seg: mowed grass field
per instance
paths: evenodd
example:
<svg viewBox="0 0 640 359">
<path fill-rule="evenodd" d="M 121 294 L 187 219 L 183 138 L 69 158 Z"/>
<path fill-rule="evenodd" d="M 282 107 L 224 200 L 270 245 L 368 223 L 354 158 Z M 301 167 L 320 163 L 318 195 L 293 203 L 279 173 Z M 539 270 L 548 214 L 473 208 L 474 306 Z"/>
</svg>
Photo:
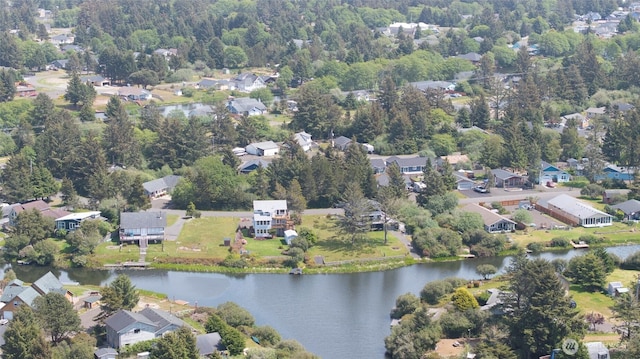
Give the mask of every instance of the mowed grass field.
<svg viewBox="0 0 640 359">
<path fill-rule="evenodd" d="M 311 229 L 318 237 L 317 244 L 309 249 L 308 254 L 311 258 L 315 256 L 323 256 L 326 262 L 380 258 L 407 255 L 409 250 L 398 239 L 389 232 L 387 244 L 384 243 L 384 231 L 369 232 L 367 238 L 354 244 L 345 236 L 340 235 L 339 231 L 335 224 L 335 220 L 326 216 L 302 215 L 302 224 L 297 226 L 296 229 L 306 228 Z M 239 218 L 225 217 L 203 217 L 203 218 L 187 220 L 179 236 L 176 241 L 166 241 L 162 244 L 150 244 L 147 250 L 146 260 L 151 261 L 163 257 L 194 258 L 218 258 L 223 259 L 229 255 L 229 247 L 224 246 L 224 237 L 234 240 Z M 97 249 L 94 259 L 103 264 L 130 261 L 137 261 L 139 257 L 139 248 L 135 245 L 125 245 L 120 247 L 114 242 L 102 243 Z M 288 248 L 283 238 L 276 238 L 264 240 L 258 240 L 251 238 L 245 238 L 247 243 L 244 247 L 252 256 L 261 257 L 273 257 L 282 256 L 282 252 Z M 178 216 L 169 216 L 168 222 L 169 226 L 177 221 Z"/>
</svg>

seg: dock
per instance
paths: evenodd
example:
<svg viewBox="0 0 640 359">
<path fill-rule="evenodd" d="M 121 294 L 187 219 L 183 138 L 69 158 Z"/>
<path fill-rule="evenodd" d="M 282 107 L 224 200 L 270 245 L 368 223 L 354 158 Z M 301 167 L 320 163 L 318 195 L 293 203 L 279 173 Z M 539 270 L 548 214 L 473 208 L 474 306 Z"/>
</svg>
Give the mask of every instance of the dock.
<svg viewBox="0 0 640 359">
<path fill-rule="evenodd" d="M 582 241 L 578 242 L 580 243 L 576 243 L 572 241 L 570 242 L 574 249 L 585 249 L 589 248 L 589 244 L 586 243 Z"/>
<path fill-rule="evenodd" d="M 111 264 L 105 264 L 104 267 L 109 268 L 145 268 L 147 267 L 152 263 L 148 262 L 121 262 L 123 263 Z"/>
</svg>

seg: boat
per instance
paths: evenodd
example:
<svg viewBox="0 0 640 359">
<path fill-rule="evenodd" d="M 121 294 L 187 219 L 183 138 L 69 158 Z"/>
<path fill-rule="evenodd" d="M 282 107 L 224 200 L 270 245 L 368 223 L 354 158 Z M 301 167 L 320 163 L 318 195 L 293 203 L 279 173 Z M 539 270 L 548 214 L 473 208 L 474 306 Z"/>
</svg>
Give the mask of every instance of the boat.
<svg viewBox="0 0 640 359">
<path fill-rule="evenodd" d="M 293 268 L 289 273 L 289 274 L 296 275 L 302 275 L 303 273 L 303 272 L 302 268 Z"/>
<path fill-rule="evenodd" d="M 251 336 L 251 338 L 255 343 L 260 345 L 260 341 L 259 338 L 258 338 L 255 336 Z"/>
</svg>

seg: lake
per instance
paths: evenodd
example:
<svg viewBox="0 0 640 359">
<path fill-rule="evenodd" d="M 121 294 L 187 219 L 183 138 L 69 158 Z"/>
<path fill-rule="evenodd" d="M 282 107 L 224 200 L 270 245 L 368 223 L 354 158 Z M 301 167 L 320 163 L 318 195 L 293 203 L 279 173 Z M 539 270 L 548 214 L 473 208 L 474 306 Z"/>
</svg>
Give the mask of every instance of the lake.
<svg viewBox="0 0 640 359">
<path fill-rule="evenodd" d="M 158 270 L 97 271 L 81 270 L 51 270 L 64 282 L 78 282 L 82 284 L 105 285 L 119 273 L 126 273 L 138 288 L 165 293 L 172 299 L 186 300 L 192 304 L 215 306 L 228 301 L 232 301 L 251 311 L 258 325 L 270 325 L 279 331 L 283 338 L 294 339 L 303 344 L 308 350 L 327 359 L 342 358 L 363 359 L 384 357 L 384 339 L 390 332 L 390 322 L 389 313 L 399 295 L 409 292 L 418 295 L 425 283 L 449 277 L 459 277 L 467 279 L 478 279 L 475 269 L 478 264 L 493 264 L 502 271 L 510 262 L 510 257 L 498 257 L 449 262 L 423 263 L 388 271 L 366 273 L 294 276 L 277 274 L 256 274 L 234 275 L 211 273 L 199 273 Z M 18 266 L 13 268 L 20 279 L 31 283 L 50 268 L 29 266 Z M 568 259 L 586 252 L 572 250 L 563 252 L 548 252 L 535 256 L 550 260 L 558 258 Z M 640 249 L 640 245 L 609 247 L 608 251 L 624 258 Z"/>
</svg>

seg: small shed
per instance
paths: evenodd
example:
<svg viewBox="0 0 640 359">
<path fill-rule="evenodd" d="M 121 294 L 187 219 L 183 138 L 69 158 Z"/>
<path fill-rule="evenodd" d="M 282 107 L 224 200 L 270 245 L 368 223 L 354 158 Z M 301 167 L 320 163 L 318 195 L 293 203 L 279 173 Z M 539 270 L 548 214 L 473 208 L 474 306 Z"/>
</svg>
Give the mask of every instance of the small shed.
<svg viewBox="0 0 640 359">
<path fill-rule="evenodd" d="M 623 293 L 628 293 L 629 289 L 623 286 L 624 285 L 620 282 L 609 282 L 607 291 L 610 296 L 614 297 L 618 296 Z"/>
<path fill-rule="evenodd" d="M 231 243 L 231 238 L 227 237 L 223 238 L 223 245 L 226 247 L 230 247 Z"/>
<path fill-rule="evenodd" d="M 285 230 L 284 233 L 285 243 L 286 241 L 287 245 L 290 245 L 292 240 L 298 237 L 298 235 L 296 231 L 291 229 L 289 230 Z"/>
<path fill-rule="evenodd" d="M 116 359 L 118 354 L 117 350 L 116 350 L 112 348 L 98 348 L 94 353 L 94 358 L 97 359 Z"/>
<path fill-rule="evenodd" d="M 91 309 L 97 306 L 100 299 L 101 299 L 101 295 L 99 294 L 91 294 L 83 300 L 83 307 L 87 309 Z"/>
</svg>

